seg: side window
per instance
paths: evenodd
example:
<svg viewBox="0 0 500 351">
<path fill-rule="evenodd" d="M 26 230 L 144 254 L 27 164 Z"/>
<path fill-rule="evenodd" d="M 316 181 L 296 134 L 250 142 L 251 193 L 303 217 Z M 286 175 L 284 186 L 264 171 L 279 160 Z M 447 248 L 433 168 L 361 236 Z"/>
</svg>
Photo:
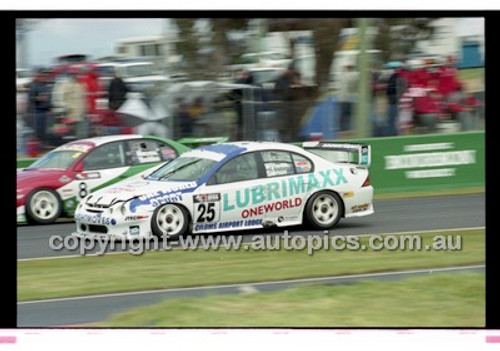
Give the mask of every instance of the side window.
<svg viewBox="0 0 500 351">
<path fill-rule="evenodd" d="M 137 140 L 128 141 L 127 144 L 128 148 L 127 155 L 128 162 L 135 165 L 156 162 L 164 161 L 168 161 L 173 159 L 177 157 L 177 152 L 165 143 L 157 140 L 147 139 L 139 139 Z"/>
<path fill-rule="evenodd" d="M 265 151 L 261 153 L 262 157 L 267 178 L 268 177 L 273 177 L 277 176 L 290 175 L 295 173 L 294 166 L 290 152 L 276 151 Z"/>
<path fill-rule="evenodd" d="M 113 142 L 100 146 L 94 150 L 89 153 L 83 160 L 84 170 L 93 170 L 122 167 L 125 166 L 125 157 L 124 146 L 122 142 Z"/>
<path fill-rule="evenodd" d="M 215 182 L 218 184 L 223 184 L 232 182 L 236 182 L 248 180 L 257 179 L 258 177 L 258 171 L 255 152 L 239 156 L 229 161 L 218 170 L 215 174 Z"/>
<path fill-rule="evenodd" d="M 295 168 L 296 173 L 300 174 L 301 173 L 308 173 L 312 171 L 313 169 L 311 161 L 304 157 L 298 154 L 293 153 L 292 156 L 293 161 Z"/>
</svg>

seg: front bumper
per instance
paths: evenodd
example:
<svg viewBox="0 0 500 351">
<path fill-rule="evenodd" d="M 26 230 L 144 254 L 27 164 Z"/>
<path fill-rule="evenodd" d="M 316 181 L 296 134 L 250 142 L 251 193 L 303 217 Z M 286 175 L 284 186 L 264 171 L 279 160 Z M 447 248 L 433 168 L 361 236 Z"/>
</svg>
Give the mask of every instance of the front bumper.
<svg viewBox="0 0 500 351">
<path fill-rule="evenodd" d="M 27 223 L 26 212 L 26 207 L 23 205 L 17 207 L 17 222 L 18 224 L 22 224 Z"/>
<path fill-rule="evenodd" d="M 75 219 L 76 229 L 73 235 L 81 238 L 90 239 L 96 239 L 100 238 L 105 239 L 124 240 L 128 240 L 148 238 L 152 237 L 151 224 L 152 213 L 150 214 L 134 215 L 117 213 L 118 211 L 111 212 L 110 209 L 103 209 L 102 212 L 96 212 L 96 210 L 89 210 L 80 206 L 75 212 Z"/>
</svg>

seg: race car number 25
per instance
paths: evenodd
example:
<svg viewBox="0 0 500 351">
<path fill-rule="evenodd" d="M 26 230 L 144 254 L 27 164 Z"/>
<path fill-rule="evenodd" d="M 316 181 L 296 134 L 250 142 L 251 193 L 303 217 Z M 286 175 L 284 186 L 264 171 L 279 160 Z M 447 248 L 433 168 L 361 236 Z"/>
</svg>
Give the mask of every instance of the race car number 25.
<svg viewBox="0 0 500 351">
<path fill-rule="evenodd" d="M 195 204 L 195 217 L 197 223 L 211 222 L 215 222 L 219 221 L 220 211 L 220 203 L 216 202 L 217 203 L 209 202 L 199 203 Z"/>
</svg>

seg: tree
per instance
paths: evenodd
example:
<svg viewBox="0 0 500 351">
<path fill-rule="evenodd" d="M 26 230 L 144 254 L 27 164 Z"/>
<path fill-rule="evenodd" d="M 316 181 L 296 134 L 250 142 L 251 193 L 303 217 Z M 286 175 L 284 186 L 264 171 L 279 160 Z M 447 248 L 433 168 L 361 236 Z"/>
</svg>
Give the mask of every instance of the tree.
<svg viewBox="0 0 500 351">
<path fill-rule="evenodd" d="M 228 31 L 241 30 L 247 27 L 249 19 L 241 18 L 216 18 L 204 19 L 178 18 L 173 20 L 178 27 L 180 40 L 177 46 L 177 50 L 183 57 L 183 63 L 194 79 L 215 79 L 228 63 L 229 41 L 227 35 Z M 197 26 L 201 21 L 208 21 L 208 26 L 204 29 L 209 29 L 207 33 L 201 32 Z M 207 49 L 204 56 L 199 52 L 203 49 Z"/>
<path fill-rule="evenodd" d="M 230 31 L 241 30 L 247 28 L 249 19 L 243 18 L 210 18 L 211 36 L 211 43 L 214 49 L 214 58 L 212 68 L 215 78 L 223 71 L 225 66 L 229 63 L 229 54 L 230 50 L 229 47 L 230 45 L 227 34 Z"/>
<path fill-rule="evenodd" d="M 201 74 L 201 66 L 198 62 L 198 53 L 200 46 L 200 37 L 195 27 L 197 20 L 192 18 L 177 18 L 173 20 L 179 31 L 178 35 L 181 39 L 177 44 L 177 52 L 182 55 L 182 68 L 187 70 L 193 78 L 198 78 Z"/>
<path fill-rule="evenodd" d="M 428 39 L 434 34 L 434 27 L 431 23 L 439 18 L 379 18 L 376 23 L 378 30 L 378 34 L 373 45 L 382 52 L 382 59 L 385 63 L 390 60 L 401 60 L 411 53 L 418 41 Z"/>
<path fill-rule="evenodd" d="M 350 26 L 352 20 L 345 18 L 331 18 L 327 19 L 315 19 L 311 21 L 312 26 L 316 60 L 316 83 L 318 87 L 318 92 L 321 92 L 325 90 L 329 82 L 330 70 L 334 54 L 337 49 L 339 41 L 339 35 L 341 30 Z"/>
<path fill-rule="evenodd" d="M 316 68 L 315 76 L 318 89 L 318 93 L 323 91 L 327 88 L 330 73 L 330 69 L 334 54 L 338 47 L 340 31 L 344 28 L 351 26 L 353 22 L 351 18 L 281 18 L 277 19 L 269 19 L 269 31 L 311 30 L 313 33 L 313 39 L 315 52 Z M 289 47 L 293 49 L 295 43 L 291 42 Z"/>
</svg>

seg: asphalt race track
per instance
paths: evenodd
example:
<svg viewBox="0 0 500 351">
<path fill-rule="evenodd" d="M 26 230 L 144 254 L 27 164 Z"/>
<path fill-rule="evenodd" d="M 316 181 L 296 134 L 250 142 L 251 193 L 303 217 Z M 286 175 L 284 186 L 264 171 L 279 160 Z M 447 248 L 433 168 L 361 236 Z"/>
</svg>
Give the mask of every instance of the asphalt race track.
<svg viewBox="0 0 500 351">
<path fill-rule="evenodd" d="M 485 194 L 476 194 L 472 195 L 390 200 L 374 201 L 375 214 L 367 217 L 347 219 L 342 219 L 334 230 L 330 231 L 330 235 L 350 235 L 384 233 L 395 233 L 409 231 L 480 227 L 485 225 Z M 18 259 L 25 259 L 71 255 L 79 255 L 78 250 L 64 250 L 54 251 L 49 246 L 49 238 L 53 235 L 66 236 L 75 230 L 75 224 L 68 221 L 51 225 L 33 226 L 19 226 L 17 232 L 17 251 Z M 288 227 L 287 229 L 291 235 L 321 234 L 322 232 L 309 229 L 305 227 Z M 264 231 L 268 235 L 282 234 L 284 229 L 274 229 Z M 263 234 L 259 231 L 247 231 L 245 241 L 250 241 L 253 234 Z M 238 235 L 244 232 L 233 232 Z"/>
<path fill-rule="evenodd" d="M 485 227 L 485 194 L 480 194 L 469 195 L 390 200 L 382 200 L 374 202 L 375 214 L 364 218 L 343 219 L 330 234 L 335 235 L 389 233 L 399 233 L 411 231 L 428 231 L 446 229 Z M 58 299 L 42 301 L 28 301 L 18 303 L 18 327 L 67 326 L 96 322 L 106 319 L 112 314 L 139 306 L 154 303 L 163 299 L 184 296 L 202 296 L 215 293 L 226 294 L 243 293 L 247 290 L 269 291 L 281 289 L 313 280 L 296 280 L 287 282 L 265 282 L 254 284 L 238 284 L 223 286 L 180 289 L 169 289 L 151 292 L 137 292 L 125 294 L 116 294 Z M 73 251 L 55 251 L 50 249 L 48 243 L 51 235 L 69 235 L 74 229 L 74 223 L 67 222 L 41 226 L 19 226 L 17 234 L 18 260 L 40 259 L 79 254 Z M 350 282 L 361 279 L 399 279 L 410 274 L 429 274 L 428 270 L 386 273 L 352 277 L 338 277 L 324 278 L 318 282 L 331 284 Z M 303 227 L 287 228 L 291 235 L 305 235 L 323 233 Z M 468 267 L 449 267 L 446 271 L 461 271 L 465 270 L 484 271 L 484 265 Z M 263 233 L 258 231 L 244 232 L 246 241 L 250 241 L 253 235 Z M 282 234 L 283 230 L 265 230 L 266 235 Z M 443 269 L 435 269 L 435 273 Z"/>
</svg>

